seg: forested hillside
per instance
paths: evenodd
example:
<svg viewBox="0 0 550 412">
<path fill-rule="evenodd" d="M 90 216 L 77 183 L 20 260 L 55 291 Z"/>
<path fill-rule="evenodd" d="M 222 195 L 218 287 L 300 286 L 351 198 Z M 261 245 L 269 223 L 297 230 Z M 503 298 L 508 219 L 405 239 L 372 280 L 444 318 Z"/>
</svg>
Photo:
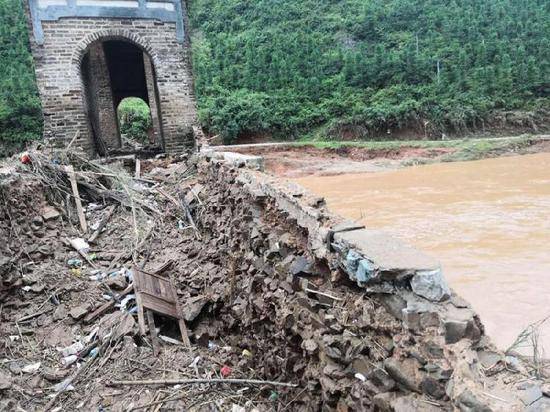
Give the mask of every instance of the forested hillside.
<svg viewBox="0 0 550 412">
<path fill-rule="evenodd" d="M 515 110 L 507 120 L 529 127 L 548 117 L 550 86 L 550 0 L 290 0 L 191 0 L 190 5 L 195 79 L 201 119 L 210 132 L 221 134 L 228 142 L 243 134 L 273 134 L 280 137 L 296 136 L 314 130 L 329 136 L 345 137 L 347 133 L 354 137 L 391 136 L 403 130 L 439 138 L 444 133 L 460 133 L 503 125 L 503 110 Z"/>
<path fill-rule="evenodd" d="M 26 140 L 41 137 L 41 108 L 35 81 L 32 62 L 32 58 L 30 54 L 26 23 L 23 12 L 23 4 L 21 0 L 0 0 L 0 157 L 11 148 L 15 149 Z"/>
<path fill-rule="evenodd" d="M 258 135 L 292 138 L 314 133 L 339 138 L 399 137 L 401 133 L 440 138 L 442 133 L 450 134 L 495 129 L 507 122 L 528 129 L 547 124 L 550 116 L 550 0 L 244 0 L 189 0 L 196 94 L 202 122 L 210 133 L 219 134 L 228 142 L 239 136 Z M 0 148 L 41 135 L 41 117 L 21 0 L 0 0 Z"/>
</svg>

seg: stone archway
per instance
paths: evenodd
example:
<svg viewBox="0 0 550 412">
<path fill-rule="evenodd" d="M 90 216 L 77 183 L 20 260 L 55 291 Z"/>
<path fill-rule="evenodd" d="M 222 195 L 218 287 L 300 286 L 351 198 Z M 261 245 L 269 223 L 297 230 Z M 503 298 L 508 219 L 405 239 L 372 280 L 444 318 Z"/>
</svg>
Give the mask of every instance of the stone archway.
<svg viewBox="0 0 550 412">
<path fill-rule="evenodd" d="M 153 135 L 152 142 L 156 142 L 155 146 L 149 146 L 150 150 L 164 150 L 164 144 L 161 120 L 161 112 L 159 94 L 156 78 L 156 70 L 151 55 L 146 51 L 151 48 L 144 44 L 140 45 L 136 40 L 135 35 L 133 39 L 121 36 L 119 33 L 101 37 L 94 36 L 87 40 L 91 41 L 83 50 L 79 49 L 79 53 L 73 61 L 78 63 L 82 84 L 84 109 L 87 115 L 90 134 L 96 150 L 101 155 L 107 155 L 115 151 L 123 151 L 117 109 L 120 102 L 126 97 L 136 97 L 145 101 L 150 107 L 153 126 Z"/>
<path fill-rule="evenodd" d="M 162 141 L 162 148 L 167 152 L 176 153 L 188 150 L 195 145 L 194 134 L 186 132 L 198 126 L 189 56 L 189 42 L 179 34 L 177 21 L 153 8 L 141 7 L 139 18 L 134 18 L 134 11 L 124 18 L 116 17 L 121 11 L 105 7 L 101 9 L 103 16 L 72 16 L 72 9 L 65 10 L 68 17 L 49 19 L 50 15 L 46 14 L 40 25 L 40 39 L 34 32 L 31 44 L 44 116 L 44 136 L 54 144 L 63 146 L 74 140 L 73 147 L 79 147 L 91 154 L 102 154 L 102 150 L 93 144 L 94 136 L 87 107 L 83 103 L 90 99 L 85 95 L 86 85 L 81 74 L 83 60 L 94 44 L 110 41 L 120 41 L 137 46 L 149 59 L 149 64 L 143 63 L 155 80 L 156 89 L 146 99 L 152 107 L 157 107 L 153 114 L 161 138 L 155 140 Z M 78 9 L 78 13 L 90 11 L 87 9 Z"/>
</svg>

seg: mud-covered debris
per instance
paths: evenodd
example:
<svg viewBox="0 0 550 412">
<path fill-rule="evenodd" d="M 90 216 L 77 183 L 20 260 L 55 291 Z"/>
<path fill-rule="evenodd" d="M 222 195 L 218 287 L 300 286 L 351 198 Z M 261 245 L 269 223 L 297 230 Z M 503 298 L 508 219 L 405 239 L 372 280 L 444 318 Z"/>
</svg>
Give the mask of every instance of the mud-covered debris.
<svg viewBox="0 0 550 412">
<path fill-rule="evenodd" d="M 11 376 L 11 375 L 0 370 L 0 391 L 5 390 L 11 388 L 13 380 Z"/>
<path fill-rule="evenodd" d="M 105 280 L 105 284 L 110 288 L 116 290 L 124 290 L 128 285 L 126 278 L 127 277 L 122 274 L 118 274 L 109 277 Z"/>
<path fill-rule="evenodd" d="M 183 315 L 186 322 L 193 322 L 200 314 L 209 300 L 204 296 L 200 295 L 201 296 L 196 296 L 188 299 L 185 304 L 183 308 Z"/>
<path fill-rule="evenodd" d="M 527 406 L 531 405 L 543 396 L 540 386 L 534 384 L 524 390 L 520 391 L 520 398 L 524 405 Z"/>
<path fill-rule="evenodd" d="M 32 363 L 25 366 L 20 370 L 24 373 L 26 373 L 31 374 L 39 370 L 41 366 L 41 362 L 35 362 L 37 363 Z"/>
<path fill-rule="evenodd" d="M 81 305 L 70 309 L 69 314 L 73 319 L 78 320 L 84 317 L 88 312 L 88 305 Z"/>
<path fill-rule="evenodd" d="M 41 215 L 44 221 L 47 221 L 59 218 L 61 215 L 59 211 L 55 208 L 51 206 L 47 206 L 42 209 L 42 215 Z"/>
<path fill-rule="evenodd" d="M 105 341 L 106 339 L 115 340 L 115 341 L 127 335 L 131 335 L 135 333 L 136 322 L 131 314 L 119 311 L 107 315 L 99 321 L 99 327 L 97 335 L 101 341 Z"/>
</svg>

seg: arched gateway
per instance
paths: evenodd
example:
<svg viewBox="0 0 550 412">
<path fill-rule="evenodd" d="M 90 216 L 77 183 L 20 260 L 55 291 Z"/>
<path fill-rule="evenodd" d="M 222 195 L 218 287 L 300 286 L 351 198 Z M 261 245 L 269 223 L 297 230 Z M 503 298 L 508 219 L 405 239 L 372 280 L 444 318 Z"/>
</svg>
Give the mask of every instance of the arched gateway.
<svg viewBox="0 0 550 412">
<path fill-rule="evenodd" d="M 62 145 L 66 144 L 76 136 L 76 142 L 88 152 L 104 155 L 120 149 L 121 143 L 116 108 L 122 99 L 129 97 L 140 97 L 150 106 L 153 126 L 152 139 L 161 151 L 180 152 L 194 144 L 193 128 L 197 123 L 189 58 L 189 43 L 184 31 L 185 9 L 181 0 L 28 0 L 30 20 L 32 24 L 31 46 L 44 114 L 44 136 Z"/>
</svg>

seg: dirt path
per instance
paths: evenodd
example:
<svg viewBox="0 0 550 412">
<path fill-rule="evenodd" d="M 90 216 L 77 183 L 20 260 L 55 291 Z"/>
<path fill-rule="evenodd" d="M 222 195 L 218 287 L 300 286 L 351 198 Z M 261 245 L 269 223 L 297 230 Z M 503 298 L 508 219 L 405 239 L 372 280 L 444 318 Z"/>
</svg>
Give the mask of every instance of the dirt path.
<svg viewBox="0 0 550 412">
<path fill-rule="evenodd" d="M 550 135 L 536 136 L 522 136 L 505 138 L 475 139 L 456 141 L 379 142 L 346 142 L 336 143 L 332 142 L 304 144 L 282 143 L 223 146 L 216 147 L 217 150 L 227 150 L 264 156 L 266 171 L 278 176 L 293 178 L 314 175 L 322 176 L 355 173 L 376 172 L 420 164 L 482 159 L 496 157 L 544 152 L 550 152 Z"/>
</svg>

